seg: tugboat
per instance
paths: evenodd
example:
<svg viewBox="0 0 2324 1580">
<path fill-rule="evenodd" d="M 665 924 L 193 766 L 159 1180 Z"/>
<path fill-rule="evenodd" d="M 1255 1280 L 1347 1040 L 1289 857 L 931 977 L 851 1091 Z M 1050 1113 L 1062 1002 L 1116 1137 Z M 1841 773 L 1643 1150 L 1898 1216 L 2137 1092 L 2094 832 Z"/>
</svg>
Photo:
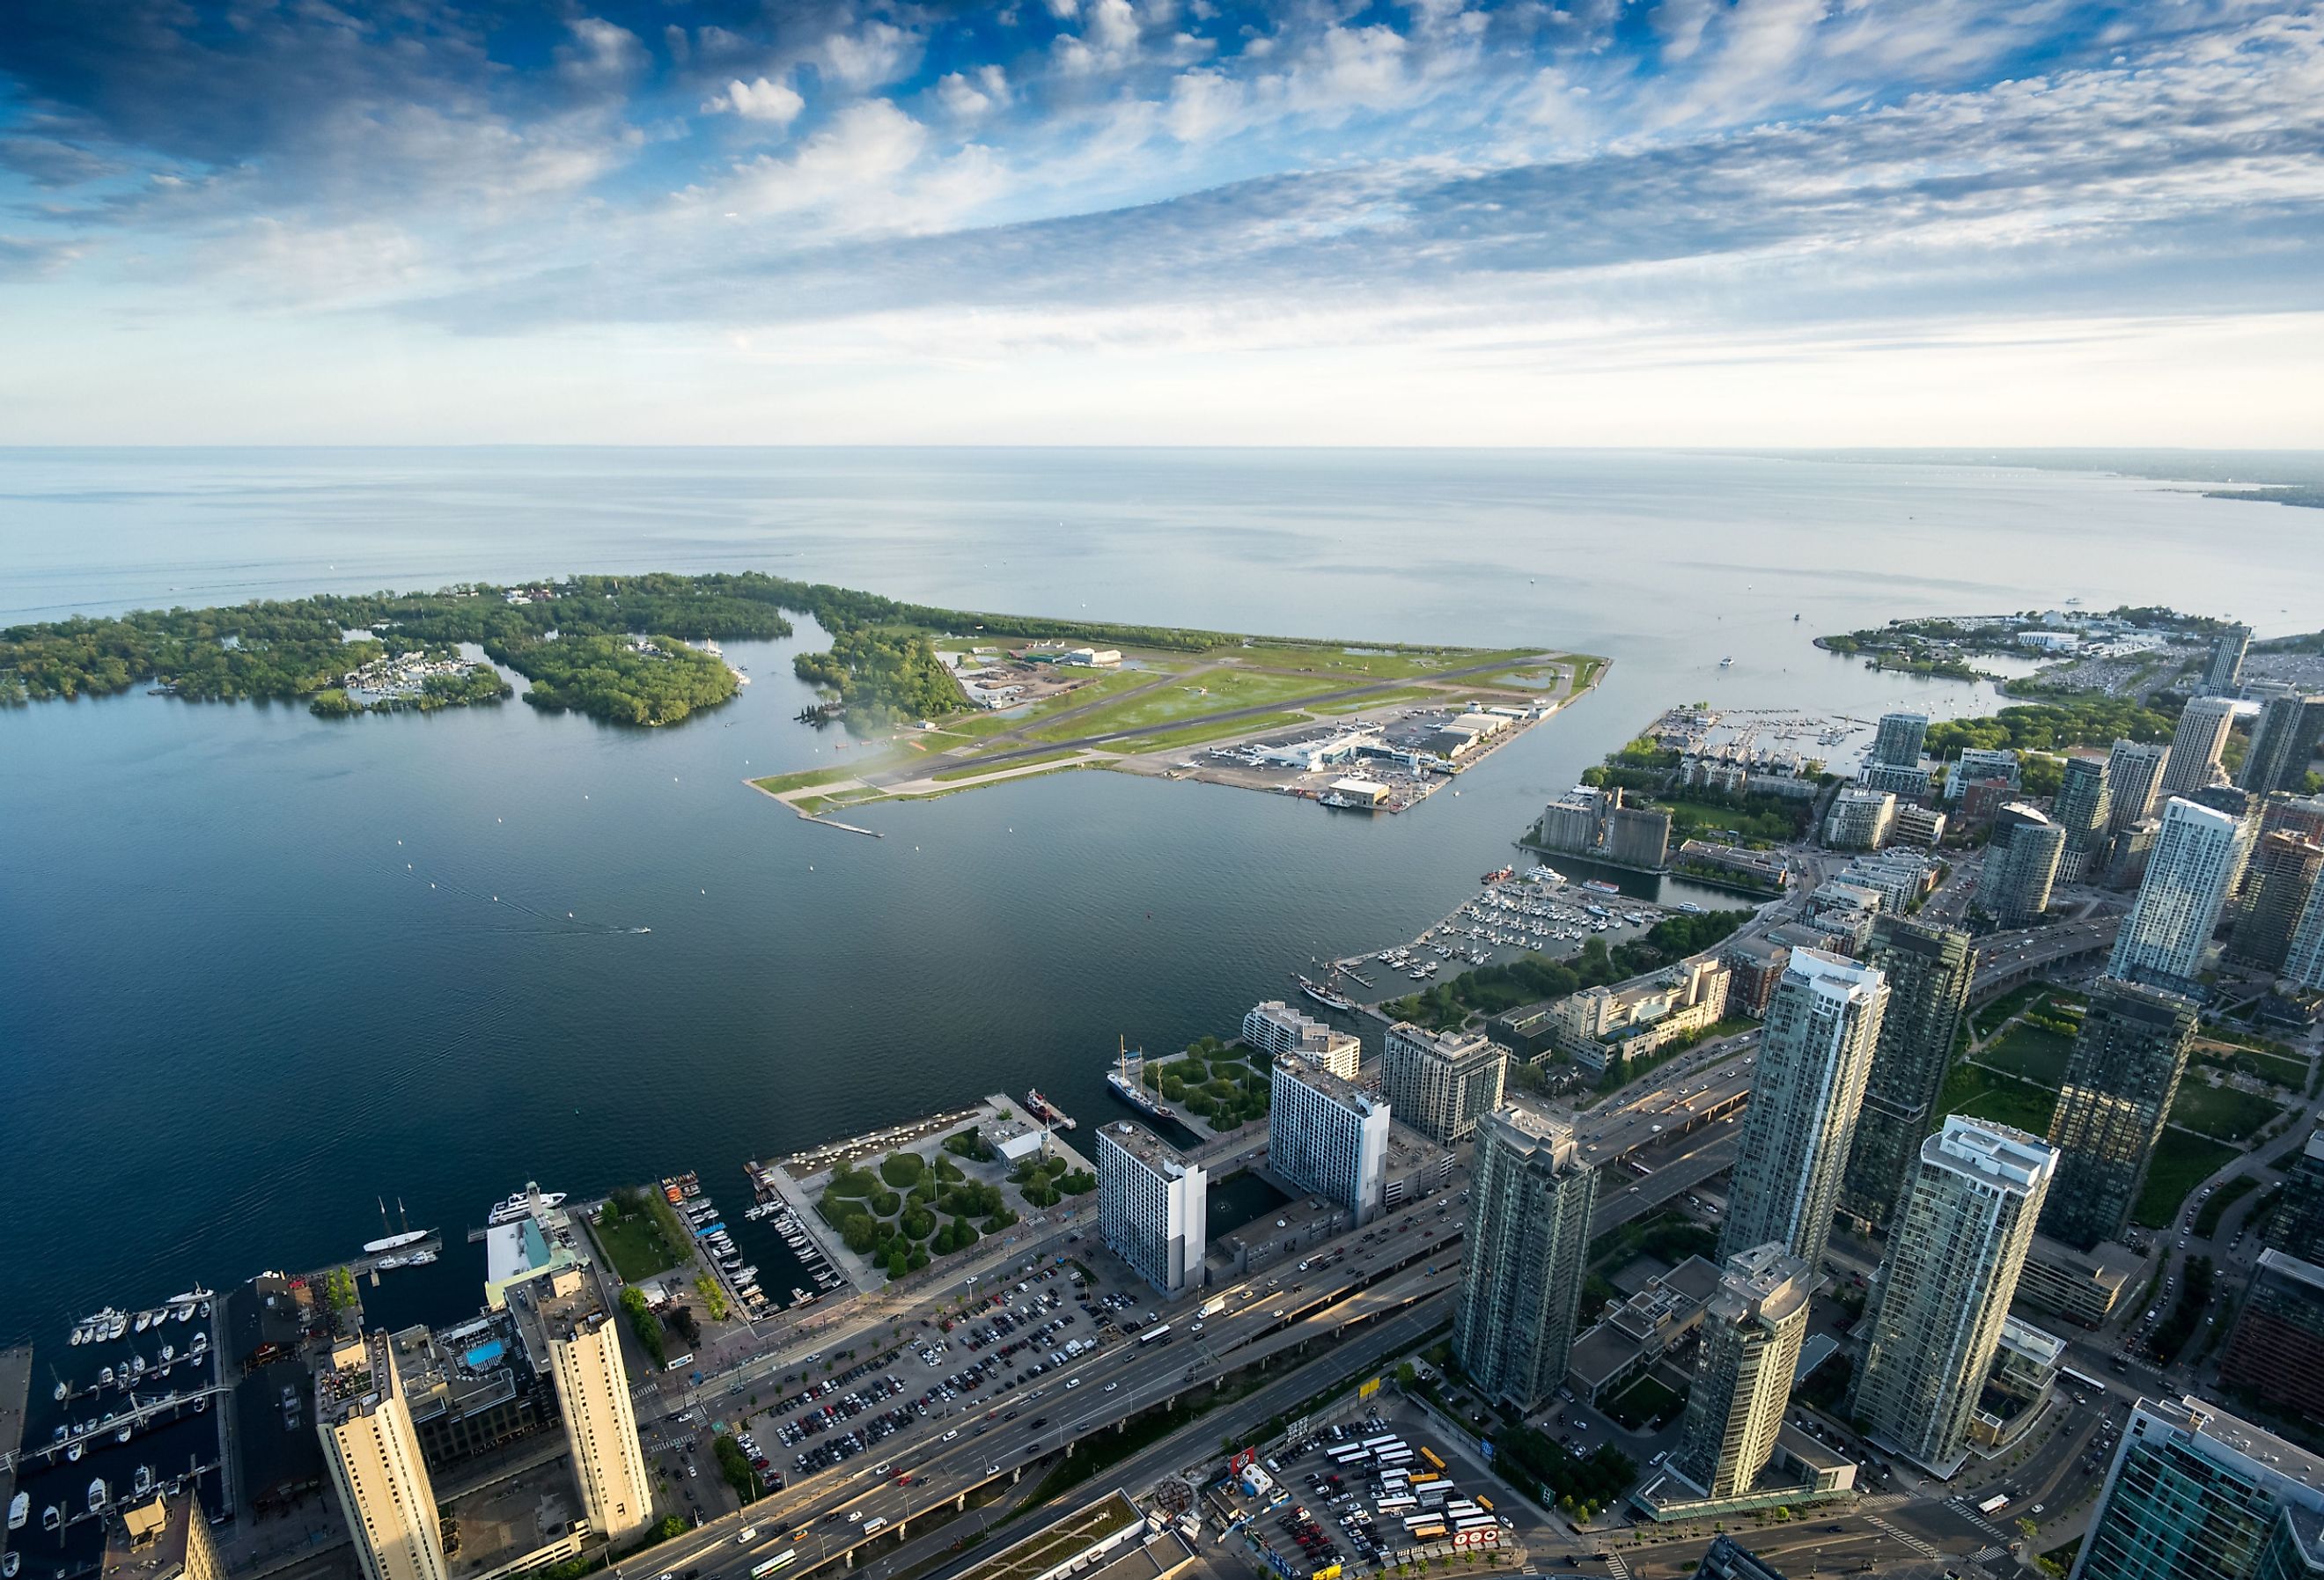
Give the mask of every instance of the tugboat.
<svg viewBox="0 0 2324 1580">
<path fill-rule="evenodd" d="M 1076 1121 L 1065 1113 L 1036 1089 L 1028 1089 L 1026 1097 L 1028 1109 L 1038 1118 L 1055 1128 L 1068 1131 L 1077 1128 Z"/>
<path fill-rule="evenodd" d="M 1480 882 L 1489 885 L 1505 882 L 1514 875 L 1515 870 L 1512 865 L 1504 865 L 1481 875 Z"/>
<path fill-rule="evenodd" d="M 1134 1062 L 1128 1053 L 1123 1040 L 1117 1068 L 1108 1072 L 1106 1079 L 1114 1095 L 1142 1113 L 1155 1118 L 1170 1119 L 1175 1117 L 1171 1109 L 1146 1089 L 1138 1076 L 1142 1073 L 1143 1050 Z"/>
</svg>

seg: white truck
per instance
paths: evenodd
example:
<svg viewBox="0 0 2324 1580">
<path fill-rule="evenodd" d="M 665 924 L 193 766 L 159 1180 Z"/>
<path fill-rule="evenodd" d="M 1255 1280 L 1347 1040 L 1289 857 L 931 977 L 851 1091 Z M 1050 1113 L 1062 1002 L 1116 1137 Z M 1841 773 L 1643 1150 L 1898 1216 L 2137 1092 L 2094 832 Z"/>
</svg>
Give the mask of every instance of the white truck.
<svg viewBox="0 0 2324 1580">
<path fill-rule="evenodd" d="M 1225 1296 L 1215 1296 L 1204 1301 L 1198 1313 L 1198 1317 L 1204 1319 L 1222 1314 L 1227 1308 L 1227 1301 Z"/>
</svg>

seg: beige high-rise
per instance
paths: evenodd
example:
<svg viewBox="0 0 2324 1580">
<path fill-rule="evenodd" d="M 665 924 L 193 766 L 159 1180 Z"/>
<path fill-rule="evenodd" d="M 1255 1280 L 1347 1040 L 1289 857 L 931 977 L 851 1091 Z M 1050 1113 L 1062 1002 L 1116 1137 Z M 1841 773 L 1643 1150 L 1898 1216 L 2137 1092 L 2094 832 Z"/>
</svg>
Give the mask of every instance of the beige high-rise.
<svg viewBox="0 0 2324 1580">
<path fill-rule="evenodd" d="M 102 1580 L 226 1580 L 226 1569 L 198 1501 L 189 1494 L 171 1504 L 158 1492 L 144 1503 L 123 1509 L 119 1523 L 108 1530 L 100 1574 Z"/>
<path fill-rule="evenodd" d="M 568 1268 L 512 1286 L 508 1297 L 528 1350 L 552 1379 L 559 1402 L 575 1477 L 591 1528 L 617 1545 L 649 1524 L 652 1512 L 652 1483 L 646 1466 L 615 1324 L 584 1270 Z"/>
<path fill-rule="evenodd" d="M 1705 1308 L 1694 1381 L 1673 1468 L 1713 1499 L 1749 1495 L 1771 1455 L 1782 1426 L 1810 1316 L 1811 1269 L 1780 1243 L 1768 1243 L 1729 1257 L 1718 1291 Z"/>
<path fill-rule="evenodd" d="M 437 1504 L 387 1334 L 383 1331 L 339 1344 L 317 1375 L 317 1419 L 327 1464 L 347 1521 L 364 1580 L 448 1580 Z"/>
</svg>

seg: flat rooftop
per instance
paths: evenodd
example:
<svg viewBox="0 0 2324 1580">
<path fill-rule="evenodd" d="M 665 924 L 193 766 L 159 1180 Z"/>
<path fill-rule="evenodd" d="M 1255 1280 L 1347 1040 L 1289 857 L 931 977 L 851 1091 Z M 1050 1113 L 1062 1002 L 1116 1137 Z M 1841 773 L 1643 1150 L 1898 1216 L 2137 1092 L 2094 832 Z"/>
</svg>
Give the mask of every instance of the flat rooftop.
<svg viewBox="0 0 2324 1580">
<path fill-rule="evenodd" d="M 1190 1166 L 1187 1159 L 1167 1141 L 1143 1127 L 1126 1119 L 1106 1123 L 1102 1132 L 1107 1140 L 1155 1172 L 1174 1177 L 1185 1171 Z"/>
</svg>

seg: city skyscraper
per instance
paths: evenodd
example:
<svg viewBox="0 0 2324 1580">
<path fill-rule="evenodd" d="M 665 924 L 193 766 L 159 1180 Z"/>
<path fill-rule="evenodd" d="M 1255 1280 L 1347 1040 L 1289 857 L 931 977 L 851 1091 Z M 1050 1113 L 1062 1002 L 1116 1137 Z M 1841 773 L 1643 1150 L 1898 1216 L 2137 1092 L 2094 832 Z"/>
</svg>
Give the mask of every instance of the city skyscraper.
<svg viewBox="0 0 2324 1580">
<path fill-rule="evenodd" d="M 349 1528 L 355 1552 L 364 1580 L 448 1580 L 436 1501 L 389 1337 L 383 1330 L 337 1344 L 317 1371 L 317 1423 L 326 1462 Z"/>
<path fill-rule="evenodd" d="M 189 1492 L 170 1500 L 158 1492 L 143 1502 L 121 1507 L 119 1520 L 108 1529 L 97 1580 L 226 1580 L 228 1572 L 198 1499 Z M 10 1538 L 0 1538 L 12 1542 L 12 1550 L 21 1550 L 22 1544 Z"/>
<path fill-rule="evenodd" d="M 2107 973 L 2124 980 L 2156 982 L 2179 989 L 2192 984 L 2199 975 L 2203 956 L 2243 861 L 2247 827 L 2241 818 L 2175 797 L 2167 803 L 2134 906 L 2120 928 Z"/>
<path fill-rule="evenodd" d="M 2251 634 L 2250 628 L 2241 625 L 2228 625 L 2221 630 L 2213 640 L 2198 692 L 2199 696 L 2232 695 L 2238 687 Z"/>
<path fill-rule="evenodd" d="M 2286 959 L 2281 972 L 2281 979 L 2298 987 L 2312 991 L 2324 991 L 2324 882 L 2320 882 L 2311 892 L 2306 907 L 2294 928 Z"/>
<path fill-rule="evenodd" d="M 2167 749 L 2163 746 L 2116 738 L 2110 750 L 2105 774 L 2108 798 L 2107 829 L 2110 836 L 2152 815 Z"/>
<path fill-rule="evenodd" d="M 2235 713 L 2233 700 L 2218 696 L 2200 696 L 2190 700 L 2181 712 L 2163 769 L 2157 792 L 2163 796 L 2181 795 L 2209 784 L 2216 774 Z"/>
<path fill-rule="evenodd" d="M 2275 791 L 2300 793 L 2311 766 L 2319 740 L 2324 738 L 2324 694 L 2304 695 L 2286 688 L 2267 697 L 2254 729 L 2252 742 L 2235 782 L 2260 796 Z"/>
<path fill-rule="evenodd" d="M 2286 1177 L 2281 1198 L 2262 1231 L 2265 1244 L 2312 1263 L 2324 1263 L 2324 1125 L 2311 1129 L 2300 1155 L 2284 1167 Z"/>
<path fill-rule="evenodd" d="M 2090 757 L 2068 757 L 2065 762 L 2059 790 L 2053 799 L 2051 818 L 2063 832 L 2068 870 L 2060 874 L 2065 881 L 2082 882 L 2095 877 L 2094 864 L 2107 837 L 2110 806 L 2106 763 Z"/>
<path fill-rule="evenodd" d="M 2192 1002 L 2165 990 L 2102 977 L 2091 989 L 2081 1030 L 2072 1049 L 2048 1140 L 2061 1155 L 2040 1232 L 2084 1251 L 2119 1232 L 2135 1201 L 2179 1084 L 2199 1016 Z"/>
<path fill-rule="evenodd" d="M 1102 1126 L 1098 1134 L 1099 1226 L 1104 1243 L 1159 1292 L 1171 1296 L 1201 1284 L 1206 1243 L 1207 1171 L 1152 1133 L 1127 1120 Z"/>
<path fill-rule="evenodd" d="M 1917 766 L 1923 753 L 1929 721 L 1925 714 L 1895 710 L 1882 715 L 1877 724 L 1871 756 L 1876 763 L 1909 768 Z"/>
<path fill-rule="evenodd" d="M 1435 1035 L 1405 1021 L 1392 1024 L 1386 1034 L 1382 1061 L 1382 1087 L 1398 1120 L 1447 1147 L 1472 1133 L 1481 1117 L 1499 1107 L 1503 1095 L 1508 1050 L 1480 1033 L 1448 1032 Z"/>
<path fill-rule="evenodd" d="M 616 1324 L 584 1269 L 567 1265 L 510 1287 L 505 1297 L 535 1370 L 553 1379 L 574 1474 L 591 1527 L 617 1544 L 643 1529 L 652 1517 L 653 1484 L 643 1455 Z"/>
<path fill-rule="evenodd" d="M 1318 1066 L 1289 1055 L 1277 1058 L 1272 1067 L 1269 1123 L 1269 1166 L 1286 1183 L 1347 1207 L 1355 1225 L 1368 1224 L 1383 1211 L 1384 1176 L 1390 1126 L 1390 1105 Z"/>
<path fill-rule="evenodd" d="M 1840 1210 L 1874 1229 L 1889 1222 L 1945 1079 L 1973 977 L 1974 962 L 1968 935 L 1903 917 L 1883 915 L 1874 924 L 1867 962 L 1880 971 L 1889 991 L 1850 1148 L 1840 1198 Z"/>
<path fill-rule="evenodd" d="M 1453 1348 L 1465 1374 L 1489 1395 L 1530 1413 L 1563 1384 L 1587 1261 L 1597 1176 L 1583 1160 L 1569 1127 L 1517 1108 L 1489 1113 L 1478 1125 L 1462 1280 L 1453 1326 Z"/>
<path fill-rule="evenodd" d="M 2228 958 L 2270 972 L 2280 972 L 2289 959 L 2296 930 L 2317 891 L 2319 873 L 2324 873 L 2324 846 L 2284 830 L 2264 836 L 2250 865 L 2249 896 L 2229 938 Z"/>
<path fill-rule="evenodd" d="M 1869 1338 L 1852 1406 L 1870 1437 L 1942 1478 L 1951 1476 L 1966 1455 L 1969 1430 L 2058 1160 L 2052 1147 L 2013 1127 L 1953 1114 L 1923 1145 L 1885 1253 L 1867 1324 Z"/>
<path fill-rule="evenodd" d="M 1819 1268 L 1850 1153 L 1855 1124 L 1890 993 L 1881 971 L 1821 950 L 1798 948 L 1771 998 L 1760 1043 L 1753 1100 L 1745 1113 L 1720 1248 L 1721 1259 L 1770 1242 L 1783 1244 L 1813 1270 Z"/>
<path fill-rule="evenodd" d="M 2065 831 L 2033 805 L 2018 801 L 2004 807 L 1997 817 L 1974 905 L 1998 929 L 2021 929 L 2034 924 L 2047 909 L 2065 844 Z"/>
<path fill-rule="evenodd" d="M 2190 1397 L 2175 1400 L 2142 1400 L 2133 1408 L 2070 1580 L 2296 1580 L 2314 1575 L 2317 1536 L 2324 1513 L 2324 1460 L 2207 1401 Z"/>
<path fill-rule="evenodd" d="M 1810 1294 L 1814 1281 L 1809 1265 L 1772 1242 L 1729 1257 L 1716 1292 L 1705 1308 L 1699 1338 L 1695 1374 L 1672 1468 L 1711 1499 L 1748 1496 L 1773 1453 L 1784 1418 L 1810 1315 Z"/>
</svg>

